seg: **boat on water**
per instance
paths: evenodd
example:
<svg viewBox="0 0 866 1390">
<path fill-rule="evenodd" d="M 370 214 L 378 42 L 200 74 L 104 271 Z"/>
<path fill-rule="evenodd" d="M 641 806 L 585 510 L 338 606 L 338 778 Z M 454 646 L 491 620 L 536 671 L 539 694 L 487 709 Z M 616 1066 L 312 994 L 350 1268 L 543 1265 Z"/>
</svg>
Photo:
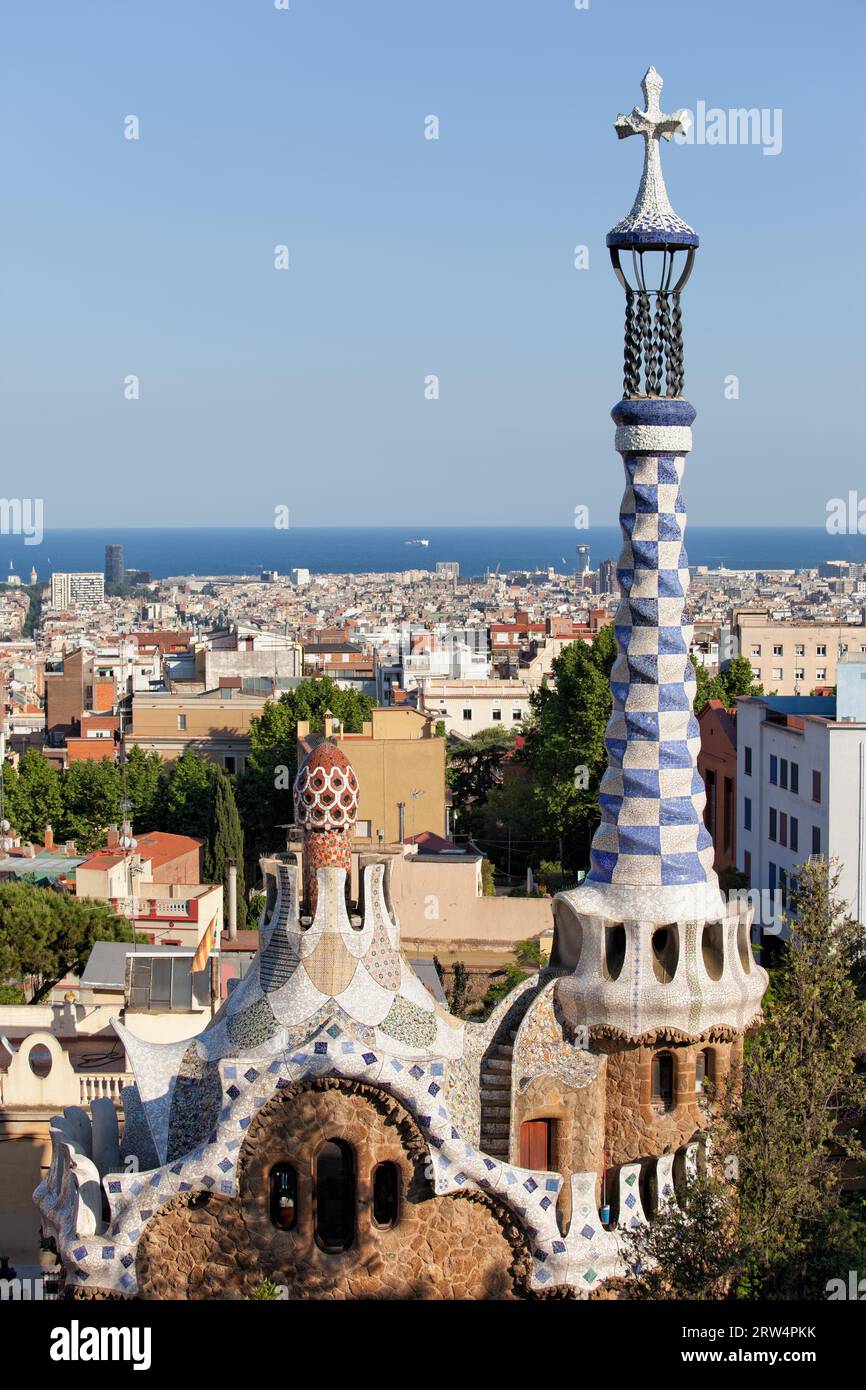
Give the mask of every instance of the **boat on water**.
<svg viewBox="0 0 866 1390">
<path fill-rule="evenodd" d="M 414 538 L 405 540 L 404 544 L 408 546 L 419 547 L 425 547 L 429 546 L 430 542 L 428 538 Z"/>
</svg>

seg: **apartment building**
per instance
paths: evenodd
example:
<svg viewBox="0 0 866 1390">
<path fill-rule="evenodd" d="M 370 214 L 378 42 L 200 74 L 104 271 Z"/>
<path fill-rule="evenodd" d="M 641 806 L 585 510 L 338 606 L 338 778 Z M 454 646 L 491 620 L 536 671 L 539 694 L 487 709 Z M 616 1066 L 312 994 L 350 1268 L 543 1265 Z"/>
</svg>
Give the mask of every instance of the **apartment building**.
<svg viewBox="0 0 866 1390">
<path fill-rule="evenodd" d="M 142 934 L 151 944 L 194 948 L 212 921 L 218 940 L 223 924 L 223 889 L 221 885 L 205 884 L 198 881 L 203 841 L 191 837 L 153 832 L 138 837 L 135 850 L 125 854 L 119 847 L 117 831 L 110 831 L 107 846 L 93 853 L 76 866 L 75 873 L 75 896 L 107 902 L 133 922 L 136 933 Z"/>
<path fill-rule="evenodd" d="M 421 688 L 431 679 L 446 678 L 473 682 L 487 680 L 489 673 L 488 632 L 485 626 L 454 626 L 439 624 L 429 627 L 425 625 L 408 623 L 369 634 L 367 639 L 373 647 L 375 656 L 376 696 L 381 703 L 391 703 L 392 691 L 413 692 Z"/>
<path fill-rule="evenodd" d="M 57 572 L 51 575 L 50 604 L 52 608 L 64 609 L 80 604 L 101 604 L 104 600 L 104 575 L 99 572 Z"/>
<path fill-rule="evenodd" d="M 530 712 L 530 688 L 523 680 L 493 679 L 482 682 L 455 681 L 432 679 L 425 682 L 419 696 L 419 708 L 436 720 L 444 722 L 446 734 L 468 737 L 485 729 L 494 728 L 517 729 Z"/>
<path fill-rule="evenodd" d="M 720 643 L 721 658 L 739 655 L 749 659 L 757 682 L 762 684 L 766 692 L 782 696 L 807 695 L 826 692 L 836 684 L 836 671 L 839 658 L 849 652 L 855 655 L 866 654 L 866 628 L 845 624 L 828 624 L 816 622 L 779 622 L 772 619 L 770 611 L 734 608 L 730 627 L 721 628 Z"/>
<path fill-rule="evenodd" d="M 503 671 L 509 674 L 516 673 L 521 652 L 527 653 L 532 641 L 542 642 L 547 634 L 547 624 L 541 620 L 532 620 L 526 611 L 516 607 L 512 621 L 491 623 L 489 628 L 491 660 L 495 670 L 501 675 Z"/>
<path fill-rule="evenodd" d="M 249 730 L 252 719 L 261 714 L 266 696 L 244 693 L 239 677 L 226 678 L 216 690 L 187 695 L 175 693 L 136 693 L 129 699 L 130 716 L 124 739 L 125 747 L 138 746 L 146 752 L 155 751 L 167 761 L 175 761 L 188 748 L 218 763 L 229 773 L 242 773 L 250 749 Z"/>
<path fill-rule="evenodd" d="M 270 679 L 273 685 L 301 679 L 303 672 L 302 648 L 299 643 L 285 634 L 257 629 L 245 624 L 236 624 L 225 630 L 211 633 L 205 642 L 196 644 L 194 651 L 194 679 L 208 689 L 215 689 L 223 676 L 240 676 L 243 680 Z"/>
<path fill-rule="evenodd" d="M 706 793 L 704 821 L 714 845 L 714 867 L 717 873 L 736 865 L 737 710 L 728 710 L 720 700 L 709 700 L 697 716 L 700 733 L 701 745 L 697 760 L 698 769 L 704 781 Z"/>
<path fill-rule="evenodd" d="M 44 679 L 46 719 L 45 724 L 47 734 L 58 738 L 78 725 L 85 710 L 89 708 L 93 698 L 91 656 L 80 647 L 64 653 L 60 665 L 54 669 L 46 669 Z"/>
<path fill-rule="evenodd" d="M 798 868 L 811 857 L 837 860 L 840 868 L 840 892 L 855 917 L 866 924 L 866 654 L 848 654 L 839 662 L 837 697 L 758 697 L 737 701 L 737 861 L 752 887 L 776 894 L 783 912 Z"/>
</svg>

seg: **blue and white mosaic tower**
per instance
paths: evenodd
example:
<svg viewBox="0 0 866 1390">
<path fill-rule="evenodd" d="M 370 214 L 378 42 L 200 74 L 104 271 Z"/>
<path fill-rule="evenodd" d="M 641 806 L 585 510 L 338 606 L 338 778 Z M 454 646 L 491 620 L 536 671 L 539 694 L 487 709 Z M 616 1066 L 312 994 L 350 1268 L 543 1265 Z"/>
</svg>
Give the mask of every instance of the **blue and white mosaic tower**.
<svg viewBox="0 0 866 1390">
<path fill-rule="evenodd" d="M 624 542 L 617 569 L 622 595 L 615 621 L 617 655 L 611 678 L 613 710 L 606 734 L 608 765 L 600 787 L 601 820 L 591 846 L 591 868 L 583 886 L 557 900 L 558 959 L 577 968 L 565 992 L 577 1002 L 577 1021 L 636 1036 L 669 1024 L 685 1036 L 697 1036 L 723 1005 L 726 1026 L 740 1027 L 757 1009 L 762 990 L 744 978 L 753 971 L 747 923 L 725 906 L 713 866 L 713 846 L 703 820 L 706 793 L 696 764 L 701 738 L 692 707 L 696 684 L 689 656 L 691 633 L 685 610 L 690 575 L 684 540 L 686 513 L 680 488 L 696 411 L 682 396 L 684 377 L 680 295 L 692 269 L 699 240 L 695 231 L 672 210 L 660 163 L 660 141 L 688 128 L 688 113 L 665 114 L 659 107 L 662 78 L 650 67 L 642 83 L 645 105 L 614 123 L 619 138 L 640 134 L 644 141 L 644 169 L 633 209 L 606 236 L 613 267 L 626 295 L 624 395 L 612 412 L 625 471 L 625 489 L 619 517 Z M 651 970 L 654 955 L 665 967 Z M 723 979 L 713 979 L 720 959 Z"/>
</svg>

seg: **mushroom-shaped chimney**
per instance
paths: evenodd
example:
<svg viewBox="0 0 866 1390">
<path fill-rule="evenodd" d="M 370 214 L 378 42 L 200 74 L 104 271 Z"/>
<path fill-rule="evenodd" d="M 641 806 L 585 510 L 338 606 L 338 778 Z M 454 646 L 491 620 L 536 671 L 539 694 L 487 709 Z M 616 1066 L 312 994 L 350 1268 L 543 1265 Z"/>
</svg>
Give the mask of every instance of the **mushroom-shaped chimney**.
<svg viewBox="0 0 866 1390">
<path fill-rule="evenodd" d="M 351 875 L 351 835 L 357 816 L 359 787 L 356 775 L 347 757 L 335 742 L 325 738 L 310 751 L 299 767 L 293 789 L 296 822 L 304 831 L 303 857 L 305 906 L 307 914 L 314 917 L 317 903 L 317 869 L 327 867 L 338 867 L 345 869 L 348 883 Z"/>
</svg>

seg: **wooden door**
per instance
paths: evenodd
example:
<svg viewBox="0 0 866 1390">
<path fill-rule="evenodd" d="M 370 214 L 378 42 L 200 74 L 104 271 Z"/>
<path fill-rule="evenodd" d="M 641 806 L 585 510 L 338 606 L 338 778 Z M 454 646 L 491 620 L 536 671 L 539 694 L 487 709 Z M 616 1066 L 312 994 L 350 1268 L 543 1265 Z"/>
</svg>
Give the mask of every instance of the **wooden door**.
<svg viewBox="0 0 866 1390">
<path fill-rule="evenodd" d="M 552 1136 L 553 1122 L 548 1119 L 538 1119 L 525 1122 L 520 1127 L 520 1167 L 549 1172 L 552 1168 Z"/>
</svg>

